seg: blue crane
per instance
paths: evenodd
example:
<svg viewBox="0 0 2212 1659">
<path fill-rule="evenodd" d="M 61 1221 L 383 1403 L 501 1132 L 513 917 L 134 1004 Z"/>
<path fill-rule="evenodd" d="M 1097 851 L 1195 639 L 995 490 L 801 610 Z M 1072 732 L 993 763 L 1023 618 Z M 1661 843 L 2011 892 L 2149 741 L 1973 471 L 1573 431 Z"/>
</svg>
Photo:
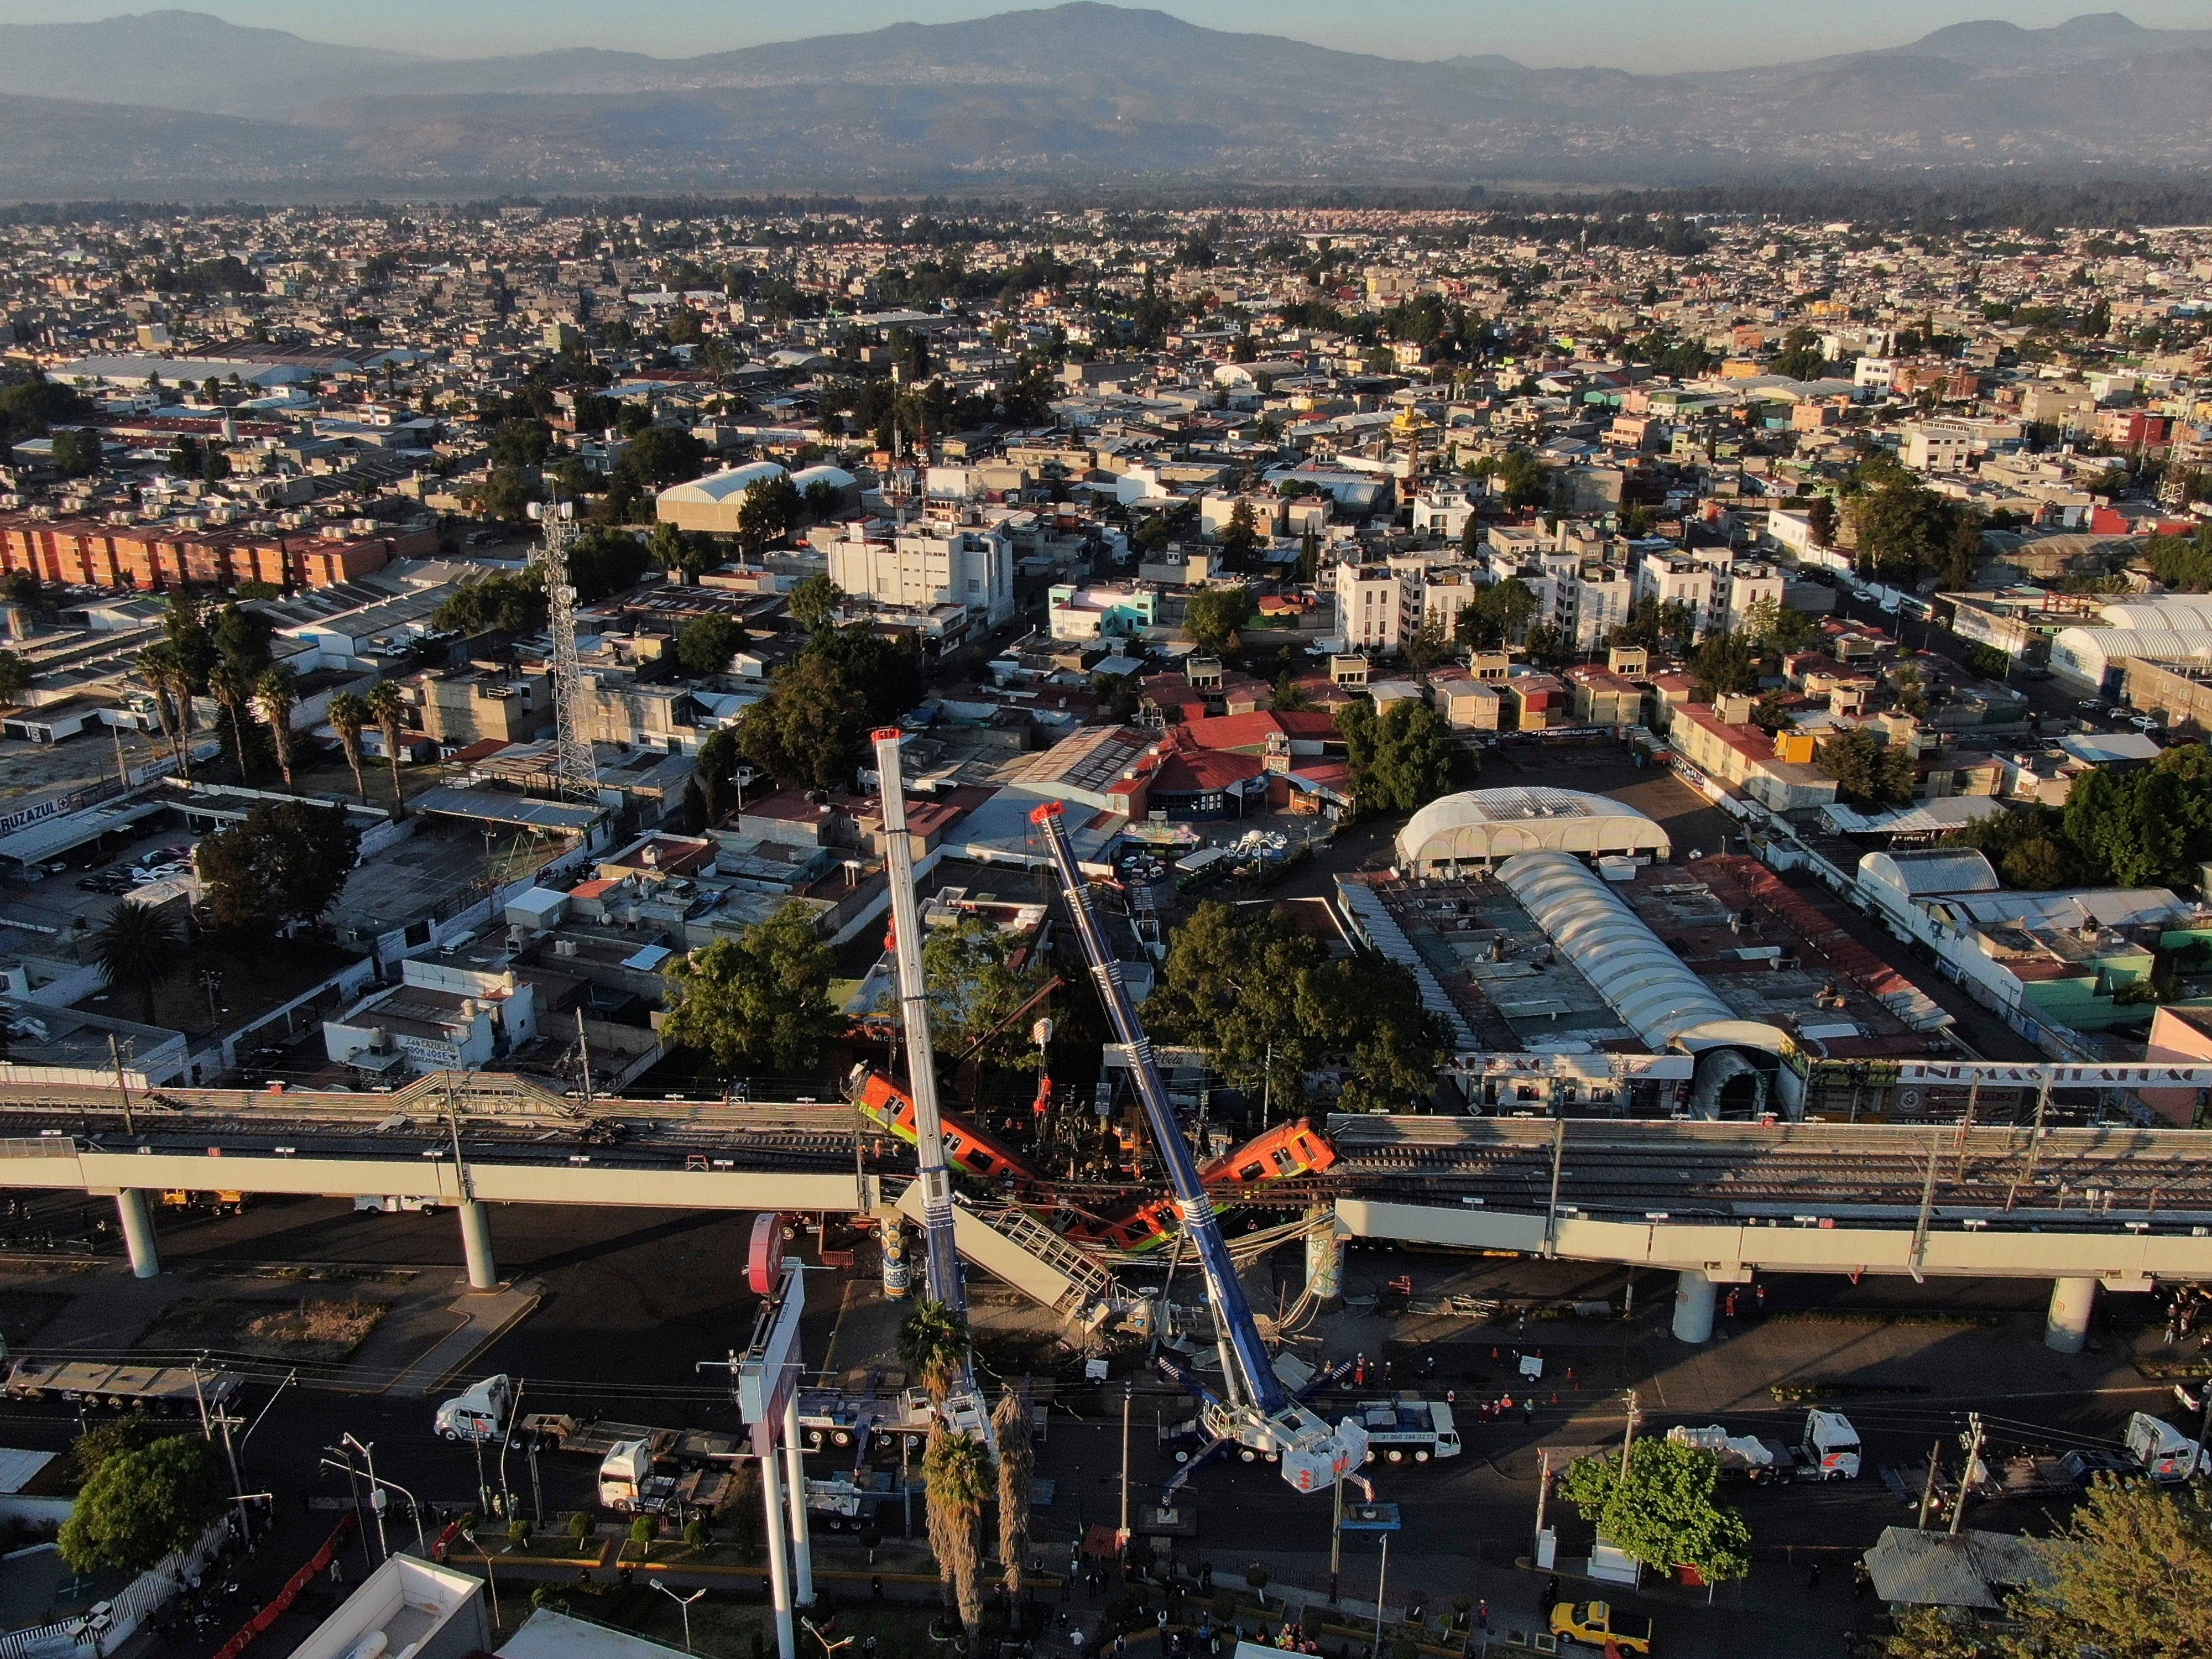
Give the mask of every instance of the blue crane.
<svg viewBox="0 0 2212 1659">
<path fill-rule="evenodd" d="M 1180 1365 L 1163 1364 L 1163 1371 L 1198 1396 L 1209 1443 L 1176 1480 L 1178 1485 L 1198 1463 L 1234 1445 L 1279 1461 L 1283 1478 L 1301 1491 L 1321 1491 L 1356 1474 L 1368 1452 L 1365 1430 L 1350 1419 L 1332 1427 L 1285 1389 L 1273 1365 L 1189 1147 L 1170 1106 L 1147 1036 L 1139 1024 L 1066 835 L 1060 804 L 1048 801 L 1030 814 L 1048 845 L 1100 996 L 1119 1040 L 1127 1047 L 1149 1130 L 1166 1168 L 1175 1205 L 1204 1274 L 1221 1359 L 1224 1392 L 1215 1395 Z"/>
</svg>

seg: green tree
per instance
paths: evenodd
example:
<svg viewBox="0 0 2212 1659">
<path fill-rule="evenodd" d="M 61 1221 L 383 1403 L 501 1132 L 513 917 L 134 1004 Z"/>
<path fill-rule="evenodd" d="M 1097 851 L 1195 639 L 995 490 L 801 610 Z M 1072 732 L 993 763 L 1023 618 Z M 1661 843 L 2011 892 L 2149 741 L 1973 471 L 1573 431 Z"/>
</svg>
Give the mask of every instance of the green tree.
<svg viewBox="0 0 2212 1659">
<path fill-rule="evenodd" d="M 666 971 L 668 1010 L 662 1030 L 670 1042 L 708 1051 L 722 1067 L 763 1070 L 782 1078 L 810 1075 L 844 1022 L 829 998 L 835 963 L 832 952 L 816 935 L 811 911 L 793 900 L 738 939 L 723 939 L 672 962 Z"/>
<path fill-rule="evenodd" d="M 999 1551 L 1003 1570 L 1001 1584 L 1010 1600 L 1014 1630 L 1018 1633 L 1030 1542 L 1030 1517 L 1033 1496 L 1034 1445 L 1029 1409 L 1023 1397 L 1010 1386 L 1004 1389 L 992 1414 L 998 1456 Z"/>
<path fill-rule="evenodd" d="M 1222 559 L 1227 569 L 1241 572 L 1247 568 L 1253 553 L 1260 544 L 1254 508 L 1249 499 L 1240 498 L 1232 509 L 1231 516 L 1218 539 Z"/>
<path fill-rule="evenodd" d="M 540 465 L 552 451 L 552 435 L 550 427 L 542 420 L 523 417 L 507 419 L 495 432 L 489 449 L 493 465 L 522 470 Z"/>
<path fill-rule="evenodd" d="M 1481 589 L 1473 602 L 1461 610 L 1455 622 L 1455 638 L 1460 645 L 1479 649 L 1496 649 L 1521 636 L 1536 616 L 1540 605 L 1537 594 L 1517 577 L 1510 577 Z"/>
<path fill-rule="evenodd" d="M 255 806 L 242 820 L 202 839 L 195 854 L 210 918 L 216 927 L 251 935 L 272 935 L 289 924 L 314 922 L 325 914 L 343 890 L 358 854 L 361 833 L 340 807 L 319 807 L 303 801 L 289 800 Z"/>
<path fill-rule="evenodd" d="M 1972 1609 L 1923 1606 L 1907 1608 L 1896 1620 L 1894 1632 L 1883 1640 L 1882 1659 L 1999 1659 L 1999 1638 L 1980 1626 Z"/>
<path fill-rule="evenodd" d="M 365 804 L 367 798 L 362 767 L 361 734 L 374 720 L 374 715 L 363 696 L 348 690 L 333 696 L 327 708 L 327 719 L 339 739 L 356 782 L 357 798 Z"/>
<path fill-rule="evenodd" d="M 495 630 L 519 636 L 539 632 L 546 626 L 549 607 L 541 570 L 533 569 L 514 574 L 497 573 L 455 590 L 433 613 L 432 623 L 440 629 L 471 636 Z"/>
<path fill-rule="evenodd" d="M 253 707 L 269 728 L 280 772 L 287 789 L 293 787 L 291 716 L 298 700 L 294 672 L 286 665 L 274 665 L 256 680 L 253 690 Z"/>
<path fill-rule="evenodd" d="M 1624 1475 L 1621 1457 L 1605 1453 L 1577 1460 L 1559 1477 L 1558 1493 L 1610 1544 L 1663 1575 L 1686 1565 L 1713 1581 L 1746 1577 L 1751 1566 L 1751 1537 L 1740 1511 L 1716 1499 L 1719 1462 L 1709 1452 L 1652 1435 L 1634 1442 Z"/>
<path fill-rule="evenodd" d="M 2039 1584 L 2016 1591 L 2008 1599 L 2007 1611 L 2021 1628 L 2007 1645 L 2017 1659 L 2068 1659 L 2095 1652 L 2116 1659 L 2191 1659 L 2204 1653 L 2212 1625 L 2212 1531 L 2194 1488 L 2170 1493 L 2141 1480 L 2123 1480 L 2100 1476 L 2045 1558 L 2050 1576 Z"/>
<path fill-rule="evenodd" d="M 1295 574 L 1295 580 L 1301 585 L 1311 584 L 1317 579 L 1321 563 L 1321 550 L 1319 535 L 1310 526 L 1301 535 L 1299 554 Z"/>
<path fill-rule="evenodd" d="M 1368 702 L 1353 701 L 1339 711 L 1336 722 L 1346 744 L 1352 787 L 1360 811 L 1410 812 L 1434 799 L 1470 784 L 1478 770 L 1474 757 L 1454 739 L 1449 725 L 1432 709 L 1417 699 L 1403 697 L 1377 714 Z"/>
<path fill-rule="evenodd" d="M 1036 991 L 1045 977 L 1042 963 L 1016 965 L 1016 950 L 1006 933 L 987 918 L 970 915 L 954 927 L 930 928 L 924 946 L 925 980 L 930 1000 L 930 1026 L 942 1053 L 949 1058 L 963 1051 L 1003 1022 Z M 984 1052 L 996 1062 L 1023 1069 L 1033 1068 L 1038 1060 L 1024 1028 L 1000 1030 Z"/>
<path fill-rule="evenodd" d="M 711 732 L 701 744 L 695 761 L 695 775 L 704 794 L 708 824 L 720 823 L 738 804 L 738 791 L 735 775 L 740 757 L 735 734 L 725 727 Z"/>
<path fill-rule="evenodd" d="M 1800 380 L 1820 379 L 1826 367 L 1817 330 L 1801 325 L 1788 331 L 1781 348 L 1768 363 L 1768 373 Z"/>
<path fill-rule="evenodd" d="M 1838 733 L 1819 747 L 1816 757 L 1820 768 L 1835 780 L 1844 798 L 1867 805 L 1883 805 L 1911 799 L 1917 779 L 1911 758 L 1902 748 L 1887 746 L 1867 728 L 1856 727 Z"/>
<path fill-rule="evenodd" d="M 28 688 L 32 677 L 30 665 L 20 654 L 11 650 L 0 649 L 0 703 L 14 704 Z"/>
<path fill-rule="evenodd" d="M 611 594 L 629 590 L 640 583 L 651 561 L 641 539 L 625 532 L 599 531 L 579 538 L 568 550 L 568 561 L 571 582 L 582 603 L 590 604 Z"/>
<path fill-rule="evenodd" d="M 1804 612 L 1771 598 L 1762 598 L 1747 608 L 1738 630 L 1759 651 L 1784 657 L 1807 648 L 1820 635 L 1818 621 Z"/>
<path fill-rule="evenodd" d="M 651 561 L 689 582 L 696 582 L 699 577 L 721 562 L 710 536 L 689 534 L 666 522 L 657 524 L 647 540 L 647 551 Z"/>
<path fill-rule="evenodd" d="M 624 459 L 646 486 L 657 489 L 669 487 L 699 476 L 704 465 L 706 449 L 701 441 L 687 429 L 652 424 L 633 436 Z"/>
<path fill-rule="evenodd" d="M 219 1459 L 207 1440 L 173 1434 L 137 1450 L 120 1450 L 103 1459 L 80 1493 L 58 1536 L 61 1553 L 73 1570 L 82 1574 L 105 1571 L 134 1575 L 150 1568 L 173 1552 L 187 1549 L 224 1510 L 226 1499 Z"/>
<path fill-rule="evenodd" d="M 250 670 L 226 658 L 209 672 L 209 692 L 223 711 L 229 726 L 240 782 L 250 781 L 246 743 L 246 714 L 253 696 L 254 678 Z"/>
<path fill-rule="evenodd" d="M 52 464 L 58 474 L 64 478 L 74 479 L 96 476 L 103 468 L 103 451 L 99 432 L 94 428 L 70 428 L 58 431 L 52 434 Z"/>
<path fill-rule="evenodd" d="M 703 677 L 726 672 L 732 657 L 746 639 L 745 629 L 732 618 L 720 612 L 700 615 L 688 622 L 675 640 L 676 659 L 687 674 Z"/>
<path fill-rule="evenodd" d="M 1272 690 L 1270 708 L 1273 712 L 1298 712 L 1313 708 L 1315 701 L 1298 685 L 1289 669 L 1285 669 L 1278 675 Z"/>
<path fill-rule="evenodd" d="M 848 782 L 868 725 L 866 700 L 830 659 L 805 652 L 773 682 L 768 694 L 744 711 L 738 729 L 738 745 L 745 757 L 787 787 L 832 787 Z"/>
<path fill-rule="evenodd" d="M 1839 514 L 1833 497 L 1825 494 L 1814 496 L 1808 507 L 1807 514 L 1812 544 L 1823 550 L 1832 548 L 1839 524 Z"/>
<path fill-rule="evenodd" d="M 150 906 L 126 899 L 114 905 L 92 936 L 94 958 L 112 991 L 130 988 L 138 991 L 145 1024 L 155 1024 L 155 987 L 178 971 L 182 939 L 173 919 Z"/>
<path fill-rule="evenodd" d="M 400 768 L 403 733 L 403 719 L 405 702 L 398 686 L 390 680 L 379 680 L 363 699 L 382 737 L 392 778 L 394 817 L 402 819 L 406 816 Z"/>
<path fill-rule="evenodd" d="M 1403 640 L 1402 650 L 1407 662 L 1413 669 L 1425 671 L 1447 660 L 1452 653 L 1452 642 L 1437 620 L 1432 617 L 1425 620 L 1419 628 Z"/>
<path fill-rule="evenodd" d="M 1850 510 L 1857 537 L 1856 562 L 1860 574 L 1907 584 L 1930 572 L 1941 571 L 1948 585 L 1964 587 L 1972 579 L 1973 562 L 1978 562 L 1981 526 L 1979 515 L 1966 505 L 1930 489 L 1901 470 L 1882 474 L 1882 482 L 1851 501 Z"/>
<path fill-rule="evenodd" d="M 888 635 L 863 623 L 840 628 L 828 628 L 814 633 L 801 655 L 830 662 L 862 697 L 871 726 L 890 725 L 922 702 L 925 690 L 919 641 L 912 632 Z"/>
<path fill-rule="evenodd" d="M 1754 690 L 1759 677 L 1759 659 L 1753 642 L 1742 633 L 1723 629 L 1711 634 L 1699 644 L 1689 664 L 1693 682 L 1711 698 Z"/>
<path fill-rule="evenodd" d="M 2124 886 L 2193 884 L 2195 866 L 2212 856 L 2212 751 L 2198 743 L 2169 748 L 2148 769 L 2123 775 L 2101 769 L 2083 772 L 2070 787 L 2062 821 L 2064 835 L 2093 878 Z"/>
<path fill-rule="evenodd" d="M 2144 544 L 2143 556 L 2156 580 L 2165 587 L 2179 592 L 2203 592 L 2212 589 L 2212 525 L 2201 526 L 2190 536 L 2154 536 Z"/>
<path fill-rule="evenodd" d="M 1202 650 L 1218 651 L 1228 647 L 1255 611 L 1255 598 L 1249 587 L 1237 585 L 1201 588 L 1191 594 L 1187 603 L 1184 627 Z"/>
<path fill-rule="evenodd" d="M 106 1460 L 121 1452 L 143 1450 L 155 1442 L 178 1432 L 173 1424 L 146 1416 L 130 1415 L 96 1423 L 79 1434 L 71 1445 L 69 1456 L 74 1477 L 80 1487 L 91 1480 Z"/>
<path fill-rule="evenodd" d="M 951 1432 L 940 1425 L 931 1429 L 922 1463 L 931 1547 L 952 1595 L 972 1652 L 978 1648 L 983 1611 L 979 1533 L 983 1505 L 992 1489 L 989 1454 L 980 1441 Z"/>
<path fill-rule="evenodd" d="M 935 1403 L 942 1405 L 969 1369 L 971 1340 L 966 1316 L 947 1304 L 925 1296 L 915 1302 L 901 1323 L 896 1340 L 896 1351 L 909 1377 Z"/>
<path fill-rule="evenodd" d="M 801 580 L 787 596 L 787 608 L 793 621 L 811 633 L 819 633 L 835 625 L 836 617 L 848 596 L 826 574 L 814 574 Z"/>
<path fill-rule="evenodd" d="M 751 485 L 745 492 L 738 506 L 737 532 L 740 543 L 755 556 L 792 533 L 799 521 L 804 506 L 797 488 L 787 474 L 780 474 Z"/>
<path fill-rule="evenodd" d="M 1348 1060 L 1336 1103 L 1337 1109 L 1350 1112 L 1389 1112 L 1406 1109 L 1434 1092 L 1437 1073 L 1450 1058 L 1452 1036 L 1448 1024 L 1424 1005 L 1419 985 L 1409 970 L 1377 955 L 1364 952 L 1346 959 L 1331 961 L 1311 975 L 1302 989 L 1308 1018 L 1328 1052 Z"/>
</svg>

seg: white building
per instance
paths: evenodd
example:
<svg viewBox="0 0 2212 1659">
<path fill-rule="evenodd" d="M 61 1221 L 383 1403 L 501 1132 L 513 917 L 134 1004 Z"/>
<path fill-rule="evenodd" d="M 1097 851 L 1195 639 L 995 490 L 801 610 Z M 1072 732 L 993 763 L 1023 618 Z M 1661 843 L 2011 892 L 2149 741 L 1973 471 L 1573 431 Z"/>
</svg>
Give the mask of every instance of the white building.
<svg viewBox="0 0 2212 1659">
<path fill-rule="evenodd" d="M 1694 629 L 1699 638 L 1710 629 L 1717 573 L 1710 565 L 1692 558 L 1645 554 L 1637 562 L 1634 580 L 1636 599 L 1654 598 L 1662 605 L 1679 604 L 1686 607 L 1694 620 Z"/>
<path fill-rule="evenodd" d="M 1611 565 L 1590 564 L 1558 584 L 1555 623 L 1565 631 L 1577 650 L 1588 650 L 1605 642 L 1611 632 L 1626 622 L 1635 598 L 1634 582 L 1626 570 Z"/>
<path fill-rule="evenodd" d="M 982 614 L 994 627 L 1012 618 L 1014 610 L 1012 544 L 1003 534 L 986 526 L 924 520 L 893 528 L 878 523 L 846 525 L 825 548 L 830 579 L 848 595 L 872 599 L 879 607 L 920 611 L 946 604 L 960 604 Z"/>
<path fill-rule="evenodd" d="M 1904 428 L 1901 459 L 1905 466 L 1923 472 L 1948 473 L 1962 471 L 1975 447 L 1972 434 L 1961 428 L 1948 424 L 1914 422 Z"/>
<path fill-rule="evenodd" d="M 408 958 L 403 963 L 401 985 L 375 994 L 338 1018 L 324 1022 L 326 1054 L 331 1061 L 379 1074 L 484 1066 L 537 1036 L 535 986 L 509 969 L 497 973 L 460 967 L 433 958 Z"/>
<path fill-rule="evenodd" d="M 1733 630 L 1741 628 L 1751 606 L 1771 599 L 1778 607 L 1782 604 L 1786 581 L 1778 568 L 1760 562 L 1747 561 L 1732 563 L 1726 573 L 1723 603 L 1717 605 L 1711 625 Z M 1724 585 L 1717 584 L 1717 592 Z"/>
<path fill-rule="evenodd" d="M 786 476 L 786 470 L 775 462 L 762 461 L 702 477 L 662 490 L 656 499 L 656 520 L 689 532 L 736 533 L 743 498 L 755 485 Z"/>
</svg>

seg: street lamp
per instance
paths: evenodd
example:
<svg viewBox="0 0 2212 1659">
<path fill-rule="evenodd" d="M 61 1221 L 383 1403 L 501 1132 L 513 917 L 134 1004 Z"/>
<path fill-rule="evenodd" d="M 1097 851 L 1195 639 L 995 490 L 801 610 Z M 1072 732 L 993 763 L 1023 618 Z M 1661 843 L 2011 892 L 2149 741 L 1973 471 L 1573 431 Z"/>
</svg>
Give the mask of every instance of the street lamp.
<svg viewBox="0 0 2212 1659">
<path fill-rule="evenodd" d="M 371 1505 L 377 1520 L 380 1559 L 389 1559 L 389 1550 L 383 1520 L 384 1506 L 376 1501 L 380 1483 L 375 1473 L 373 1453 L 373 1443 L 362 1443 L 349 1431 L 342 1435 L 342 1445 L 361 1452 L 366 1462 L 372 1487 Z"/>
<path fill-rule="evenodd" d="M 490 1553 L 478 1542 L 472 1529 L 464 1528 L 461 1534 L 481 1558 L 485 1566 L 487 1583 L 493 1606 L 493 1620 L 495 1633 L 503 1624 L 496 1588 L 495 1575 Z"/>
<path fill-rule="evenodd" d="M 707 1593 L 704 1587 L 696 1589 L 689 1596 L 679 1596 L 664 1583 L 657 1577 L 650 1581 L 654 1588 L 678 1603 L 682 1613 L 684 1650 L 688 1654 L 693 1652 L 689 1620 L 689 1609 L 690 1605 Z M 810 1622 L 807 1628 L 813 1629 Z"/>
</svg>

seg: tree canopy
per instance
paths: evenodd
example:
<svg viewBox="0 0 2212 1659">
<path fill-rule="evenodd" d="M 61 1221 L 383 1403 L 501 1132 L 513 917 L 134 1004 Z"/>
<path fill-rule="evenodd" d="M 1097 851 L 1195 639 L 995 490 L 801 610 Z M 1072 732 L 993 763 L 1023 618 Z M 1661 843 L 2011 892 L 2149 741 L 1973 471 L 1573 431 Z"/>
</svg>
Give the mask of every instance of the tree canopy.
<svg viewBox="0 0 2212 1659">
<path fill-rule="evenodd" d="M 2007 1645 L 2017 1659 L 2069 1659 L 2095 1651 L 2113 1659 L 2196 1659 L 2205 1653 L 2212 1623 L 2212 1530 L 2195 1490 L 2171 1493 L 2141 1480 L 2123 1480 L 2100 1476 L 2048 1555 L 2051 1576 L 2045 1583 L 2013 1593 L 2006 1610 L 2022 1627 Z"/>
<path fill-rule="evenodd" d="M 830 1000 L 834 954 L 816 935 L 811 914 L 804 904 L 792 901 L 738 939 L 723 939 L 672 962 L 667 969 L 668 1010 L 662 1030 L 674 1042 L 706 1050 L 722 1066 L 788 1077 L 807 1076 L 819 1064 L 829 1042 L 844 1023 Z"/>
<path fill-rule="evenodd" d="M 732 618 L 721 613 L 708 613 L 691 618 L 677 636 L 674 644 L 678 662 L 687 674 L 703 677 L 726 672 L 732 656 L 747 638 L 744 629 Z"/>
<path fill-rule="evenodd" d="M 1743 1578 L 1751 1571 L 1750 1531 L 1740 1511 L 1715 1498 L 1720 1467 L 1712 1453 L 1655 1436 L 1634 1442 L 1624 1477 L 1621 1457 L 1607 1453 L 1578 1459 L 1559 1477 L 1558 1492 L 1613 1546 L 1662 1574 L 1687 1565 L 1710 1581 Z"/>
<path fill-rule="evenodd" d="M 738 729 L 738 745 L 745 757 L 787 787 L 830 787 L 848 784 L 868 722 L 866 700 L 831 659 L 811 652 L 804 653 L 773 681 L 767 695 L 745 710 Z"/>
<path fill-rule="evenodd" d="M 1871 731 L 1859 727 L 1840 732 L 1820 746 L 1816 755 L 1819 764 L 1836 782 L 1845 799 L 1876 806 L 1911 799 L 1916 781 L 1912 758 L 1903 748 L 1882 743 Z"/>
<path fill-rule="evenodd" d="M 787 608 L 792 619 L 811 633 L 818 633 L 832 626 L 847 595 L 828 575 L 817 573 L 801 579 L 787 597 Z"/>
<path fill-rule="evenodd" d="M 343 890 L 358 854 L 361 832 L 340 806 L 324 808 L 297 800 L 258 805 L 240 822 L 202 839 L 195 854 L 210 920 L 220 928 L 270 936 L 290 923 L 315 921 L 326 913 Z"/>
<path fill-rule="evenodd" d="M 1226 647 L 1254 614 L 1255 601 L 1250 588 L 1238 585 L 1202 588 L 1190 595 L 1186 609 L 1185 627 L 1200 647 L 1217 651 Z"/>
<path fill-rule="evenodd" d="M 1479 769 L 1474 756 L 1456 742 L 1447 722 L 1425 702 L 1411 697 L 1395 700 L 1378 715 L 1368 702 L 1355 701 L 1339 710 L 1336 723 L 1346 742 L 1352 789 L 1360 810 L 1387 812 L 1413 811 L 1430 800 L 1471 783 Z"/>
<path fill-rule="evenodd" d="M 1507 644 L 1522 633 L 1540 609 L 1538 595 L 1517 577 L 1510 577 L 1480 589 L 1474 599 L 1459 611 L 1455 622 L 1454 636 L 1459 645 L 1492 650 Z"/>
<path fill-rule="evenodd" d="M 135 1574 L 152 1567 L 173 1552 L 188 1548 L 226 1506 L 224 1483 L 217 1455 L 208 1441 L 195 1436 L 171 1435 L 137 1449 L 118 1449 L 102 1457 L 81 1491 L 58 1539 L 64 1559 L 78 1572 L 108 1571 Z"/>
<path fill-rule="evenodd" d="M 970 915 L 954 927 L 930 928 L 924 946 L 924 969 L 930 1004 L 930 1029 L 942 1060 L 956 1058 L 1006 1019 L 1045 981 L 1042 964 L 1034 962 L 1016 965 L 1016 948 L 1005 932 L 987 918 Z M 985 1051 L 996 1062 L 1021 1068 L 1033 1065 L 1036 1058 L 1024 1024 L 998 1031 Z"/>
<path fill-rule="evenodd" d="M 2093 880 L 2129 887 L 2194 884 L 2196 866 L 2212 857 L 2212 750 L 2197 743 L 2167 749 L 2149 769 L 2121 775 L 2103 768 L 2084 771 L 2072 784 L 2061 821 L 2064 835 Z"/>
<path fill-rule="evenodd" d="M 1146 1018 L 1158 1032 L 1205 1049 L 1211 1065 L 1255 1100 L 1265 1093 L 1279 1112 L 1294 1112 L 1306 1097 L 1306 1077 L 1338 1054 L 1348 1061 L 1341 1104 L 1346 1110 L 1383 1109 L 1425 1095 L 1449 1051 L 1449 1035 L 1423 1006 L 1410 975 L 1381 958 L 1364 956 L 1338 962 L 1288 916 L 1265 906 L 1233 907 L 1209 901 L 1173 934 L 1162 983 L 1146 1006 Z"/>
</svg>

